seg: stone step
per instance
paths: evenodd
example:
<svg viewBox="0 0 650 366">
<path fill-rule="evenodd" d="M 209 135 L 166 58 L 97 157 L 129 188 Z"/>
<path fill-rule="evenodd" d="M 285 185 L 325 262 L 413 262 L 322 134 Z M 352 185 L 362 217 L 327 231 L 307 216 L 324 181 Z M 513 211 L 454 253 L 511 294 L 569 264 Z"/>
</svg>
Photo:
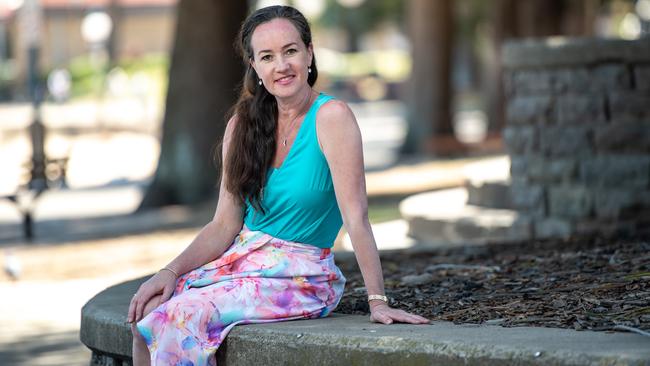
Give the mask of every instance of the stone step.
<svg viewBox="0 0 650 366">
<path fill-rule="evenodd" d="M 468 190 L 464 188 L 455 188 L 413 195 L 400 202 L 400 212 L 402 216 L 408 223 L 408 235 L 420 242 L 439 245 L 456 244 L 481 244 L 498 241 L 515 241 L 529 239 L 533 236 L 530 221 L 515 210 L 487 208 L 474 205 L 468 205 Z"/>
<path fill-rule="evenodd" d="M 506 328 L 497 325 L 455 324 L 443 321 L 436 321 L 423 325 L 393 324 L 388 326 L 369 322 L 368 316 L 354 315 L 342 315 L 333 313 L 329 318 L 262 324 L 241 325 L 234 327 L 217 353 L 217 364 L 221 366 L 278 365 L 365 365 L 372 366 L 395 365 L 578 365 L 650 365 L 650 350 L 647 337 L 636 334 L 595 332 L 535 327 Z M 94 352 L 90 365 L 130 365 L 131 337 L 129 327 L 124 321 L 131 295 L 146 278 L 142 278 L 111 287 L 95 296 L 82 308 L 81 341 Z"/>
<path fill-rule="evenodd" d="M 402 219 L 394 220 L 372 224 L 372 229 L 375 239 L 376 246 L 380 250 L 390 250 L 405 249 L 414 246 L 416 243 L 414 239 L 408 236 L 408 222 Z M 342 238 L 340 248 L 335 249 L 348 251 L 352 252 L 354 250 L 349 233 L 346 232 Z"/>
<path fill-rule="evenodd" d="M 514 209 L 512 202 L 510 188 L 510 182 L 507 180 L 491 181 L 479 182 L 468 180 L 465 185 L 468 195 L 467 204 L 489 208 L 502 209 Z"/>
<path fill-rule="evenodd" d="M 510 196 L 510 161 L 508 157 L 503 158 L 467 165 L 464 172 L 466 179 L 464 185 L 468 193 L 467 204 L 499 209 L 513 209 Z"/>
</svg>

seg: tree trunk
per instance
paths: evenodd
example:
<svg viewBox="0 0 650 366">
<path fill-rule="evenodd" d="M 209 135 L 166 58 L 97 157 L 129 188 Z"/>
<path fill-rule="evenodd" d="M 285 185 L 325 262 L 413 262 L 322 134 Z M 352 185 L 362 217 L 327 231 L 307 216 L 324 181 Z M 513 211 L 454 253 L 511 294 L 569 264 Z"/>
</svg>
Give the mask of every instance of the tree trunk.
<svg viewBox="0 0 650 366">
<path fill-rule="evenodd" d="M 163 126 L 160 158 L 154 178 L 139 209 L 174 204 L 196 204 L 213 197 L 217 192 L 218 171 L 212 159 L 213 152 L 223 134 L 225 126 L 225 114 L 236 99 L 236 87 L 243 73 L 241 61 L 232 47 L 239 27 L 248 12 L 247 1 L 209 1 L 181 0 L 178 5 L 176 34 L 171 59 L 169 82 Z"/>
<path fill-rule="evenodd" d="M 488 118 L 488 134 L 493 135 L 499 134 L 505 123 L 503 79 L 500 52 L 503 42 L 509 38 L 542 37 L 559 35 L 576 36 L 592 36 L 598 0 L 494 0 L 488 15 L 492 30 L 491 39 L 491 47 L 484 61 L 484 82 L 483 89 L 486 100 L 486 110 Z"/>
<path fill-rule="evenodd" d="M 516 6 L 517 0 L 496 0 L 491 7 L 488 7 L 489 11 L 488 17 L 491 27 L 490 42 L 483 63 L 483 94 L 485 98 L 485 106 L 488 122 L 488 138 L 499 135 L 505 124 L 505 114 L 503 76 L 502 65 L 500 51 L 502 43 L 506 39 L 514 37 L 517 32 L 517 15 Z"/>
<path fill-rule="evenodd" d="M 422 153 L 433 153 L 437 155 L 445 155 L 456 152 L 460 145 L 454 136 L 452 120 L 451 103 L 452 99 L 451 86 L 453 30 L 453 2 L 448 0 L 409 0 L 408 5 L 408 16 L 412 43 L 413 67 L 408 87 L 407 98 L 409 130 L 402 150 L 403 154 Z"/>
</svg>

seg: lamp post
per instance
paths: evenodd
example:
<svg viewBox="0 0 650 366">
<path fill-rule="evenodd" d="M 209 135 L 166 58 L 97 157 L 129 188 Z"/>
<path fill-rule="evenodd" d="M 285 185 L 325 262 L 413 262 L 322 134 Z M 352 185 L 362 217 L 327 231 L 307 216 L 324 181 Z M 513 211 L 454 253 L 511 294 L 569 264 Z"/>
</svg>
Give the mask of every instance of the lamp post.
<svg viewBox="0 0 650 366">
<path fill-rule="evenodd" d="M 33 108 L 33 115 L 29 130 L 32 149 L 30 176 L 27 186 L 27 192 L 16 194 L 13 198 L 23 216 L 23 228 L 26 239 L 31 240 L 33 236 L 33 225 L 32 212 L 35 199 L 47 188 L 46 165 L 46 159 L 44 147 L 45 129 L 41 121 L 41 113 L 40 108 L 43 97 L 43 91 L 39 81 L 38 61 L 39 62 L 42 14 L 39 0 L 23 0 L 18 13 L 19 30 L 24 47 L 27 51 L 27 92 Z"/>
<path fill-rule="evenodd" d="M 99 95 L 100 103 L 103 102 L 105 82 L 106 67 L 108 54 L 107 55 L 106 45 L 111 33 L 113 26 L 111 18 L 106 12 L 100 11 L 93 11 L 85 16 L 82 21 L 81 28 L 81 35 L 85 42 L 89 45 L 91 61 L 96 73 L 96 81 L 99 81 Z M 103 128 L 101 115 L 98 115 L 97 119 L 100 128 Z"/>
<path fill-rule="evenodd" d="M 22 38 L 24 40 L 28 55 L 27 76 L 27 86 L 28 94 L 33 106 L 33 119 L 29 129 L 31 137 L 32 149 L 32 154 L 30 175 L 30 179 L 28 183 L 28 189 L 37 192 L 37 195 L 47 188 L 47 179 L 45 173 L 46 158 L 44 148 L 45 130 L 41 120 L 41 113 L 40 109 L 43 98 L 43 90 L 39 80 L 39 73 L 38 66 L 40 50 L 40 40 L 42 16 L 41 8 L 39 0 L 25 0 L 20 10 L 20 23 Z"/>
</svg>

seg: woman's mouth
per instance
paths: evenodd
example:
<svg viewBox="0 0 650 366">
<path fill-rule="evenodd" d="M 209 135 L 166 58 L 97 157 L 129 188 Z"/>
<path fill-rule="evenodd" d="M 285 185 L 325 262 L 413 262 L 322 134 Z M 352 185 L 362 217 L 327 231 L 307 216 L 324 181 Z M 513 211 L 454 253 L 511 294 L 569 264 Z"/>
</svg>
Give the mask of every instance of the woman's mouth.
<svg viewBox="0 0 650 366">
<path fill-rule="evenodd" d="M 293 80 L 294 76 L 293 75 L 290 75 L 286 76 L 276 80 L 275 82 L 279 84 L 284 85 L 288 84 Z"/>
</svg>

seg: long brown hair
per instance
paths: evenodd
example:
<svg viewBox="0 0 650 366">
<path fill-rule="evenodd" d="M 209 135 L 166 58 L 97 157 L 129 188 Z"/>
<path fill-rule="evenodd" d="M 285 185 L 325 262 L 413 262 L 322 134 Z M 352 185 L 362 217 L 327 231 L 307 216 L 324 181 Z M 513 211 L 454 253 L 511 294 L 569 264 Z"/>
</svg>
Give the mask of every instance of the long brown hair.
<svg viewBox="0 0 650 366">
<path fill-rule="evenodd" d="M 236 123 L 230 143 L 225 168 L 226 179 L 225 186 L 243 204 L 248 200 L 257 211 L 264 212 L 261 202 L 261 191 L 265 184 L 267 173 L 273 162 L 276 144 L 276 134 L 278 115 L 278 109 L 275 97 L 268 92 L 264 86 L 259 85 L 255 72 L 249 61 L 254 57 L 250 39 L 257 26 L 277 18 L 287 19 L 294 25 L 306 47 L 312 43 L 310 27 L 303 14 L 293 7 L 285 6 L 270 6 L 255 11 L 242 23 L 235 45 L 242 58 L 245 66 L 245 73 L 240 88 L 239 97 L 230 114 L 236 116 Z M 311 63 L 311 72 L 308 76 L 308 84 L 313 87 L 318 75 L 314 56 Z"/>
</svg>

